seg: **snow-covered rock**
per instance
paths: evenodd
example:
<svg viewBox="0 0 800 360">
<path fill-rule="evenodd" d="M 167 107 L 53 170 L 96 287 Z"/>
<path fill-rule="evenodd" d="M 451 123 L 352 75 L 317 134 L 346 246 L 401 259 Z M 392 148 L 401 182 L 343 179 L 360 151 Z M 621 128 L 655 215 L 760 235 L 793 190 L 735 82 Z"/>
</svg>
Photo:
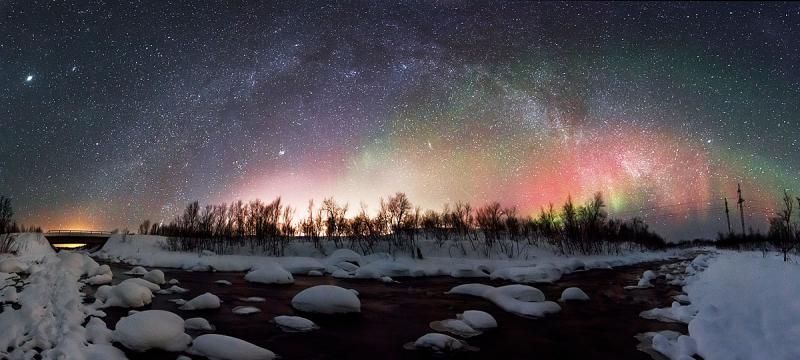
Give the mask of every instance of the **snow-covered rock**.
<svg viewBox="0 0 800 360">
<path fill-rule="evenodd" d="M 238 306 L 233 308 L 233 313 L 239 315 L 247 315 L 255 313 L 261 312 L 261 310 L 255 307 L 251 306 Z"/>
<path fill-rule="evenodd" d="M 206 292 L 186 302 L 179 307 L 179 309 L 184 310 L 191 310 L 214 309 L 221 307 L 221 300 L 216 295 Z"/>
<path fill-rule="evenodd" d="M 198 317 L 193 318 L 189 318 L 184 321 L 184 327 L 189 330 L 215 331 L 214 326 L 209 323 L 209 321 L 204 318 Z"/>
<path fill-rule="evenodd" d="M 477 349 L 468 345 L 466 342 L 440 333 L 429 333 L 418 338 L 415 342 L 406 344 L 404 347 L 408 349 L 427 350 L 437 353 L 441 353 L 455 351 L 473 351 Z"/>
<path fill-rule="evenodd" d="M 163 271 L 156 269 L 149 271 L 143 275 L 143 279 L 151 282 L 152 283 L 160 285 L 165 283 L 165 276 L 163 272 Z"/>
<path fill-rule="evenodd" d="M 215 334 L 206 334 L 198 337 L 192 342 L 192 346 L 186 352 L 192 355 L 204 356 L 211 359 L 220 360 L 268 360 L 275 359 L 276 355 L 271 351 L 240 339 L 228 336 Z"/>
<path fill-rule="evenodd" d="M 434 321 L 429 323 L 430 328 L 436 331 L 443 332 L 448 332 L 460 337 L 465 338 L 474 337 L 472 336 L 480 335 L 481 331 L 475 329 L 462 320 L 456 319 L 447 319 L 439 321 Z"/>
<path fill-rule="evenodd" d="M 495 328 L 498 326 L 497 322 L 492 315 L 486 312 L 478 310 L 467 310 L 462 313 L 457 315 L 457 318 L 465 322 L 466 324 L 475 329 L 480 330 Z"/>
<path fill-rule="evenodd" d="M 175 352 L 184 351 L 192 340 L 190 336 L 184 333 L 184 320 L 179 316 L 170 312 L 158 310 L 149 310 L 135 313 L 119 320 L 112 334 L 112 339 L 130 349 L 136 351 L 145 351 L 151 349 L 158 349 Z"/>
<path fill-rule="evenodd" d="M 135 266 L 135 267 L 124 273 L 128 275 L 141 276 L 145 275 L 148 272 L 144 267 L 140 266 Z"/>
<path fill-rule="evenodd" d="M 273 318 L 273 322 L 277 325 L 283 330 L 287 332 L 305 332 L 315 330 L 319 327 L 312 321 L 302 317 L 296 316 L 291 316 L 281 315 Z"/>
<path fill-rule="evenodd" d="M 150 283 L 145 280 L 137 278 L 131 278 L 123 281 L 117 285 L 112 286 L 106 285 L 100 286 L 95 294 L 95 298 L 101 302 L 97 305 L 102 308 L 115 306 L 122 307 L 140 307 L 151 303 L 153 296 L 152 290 L 160 288 L 157 285 Z"/>
<path fill-rule="evenodd" d="M 318 270 L 312 270 L 307 273 L 308 276 L 322 276 L 324 275 L 323 272 L 322 272 Z"/>
<path fill-rule="evenodd" d="M 113 274 L 100 274 L 92 276 L 85 280 L 85 283 L 91 285 L 103 285 L 112 283 L 113 279 Z"/>
<path fill-rule="evenodd" d="M 284 269 L 276 263 L 272 262 L 261 264 L 254 268 L 244 276 L 246 281 L 270 284 L 292 284 L 294 281 L 292 274 Z"/>
<path fill-rule="evenodd" d="M 246 297 L 242 298 L 239 298 L 240 301 L 247 302 L 265 302 L 266 300 L 265 298 L 261 297 Z"/>
<path fill-rule="evenodd" d="M 157 290 L 156 293 L 161 294 L 181 294 L 189 292 L 189 290 L 175 285 L 172 286 L 166 289 Z"/>
<path fill-rule="evenodd" d="M 638 282 L 636 286 L 627 286 L 624 288 L 628 289 L 643 288 L 648 288 L 653 287 L 652 280 L 656 279 L 657 275 L 654 271 L 650 270 L 646 270 L 643 274 Z"/>
<path fill-rule="evenodd" d="M 641 312 L 640 316 L 647 319 L 652 319 L 667 322 L 679 322 L 688 323 L 693 319 L 697 312 L 697 309 L 692 305 L 682 305 L 676 301 L 671 304 L 670 308 L 657 308 Z"/>
<path fill-rule="evenodd" d="M 174 279 L 170 279 L 168 282 L 169 285 L 176 285 L 180 284 L 180 281 L 176 279 L 172 278 Z"/>
<path fill-rule="evenodd" d="M 86 337 L 88 341 L 94 344 L 110 344 L 112 340 L 112 335 L 113 331 L 108 329 L 104 321 L 97 317 L 91 317 L 87 323 L 85 328 L 86 330 Z"/>
<path fill-rule="evenodd" d="M 589 296 L 581 289 L 577 287 L 570 287 L 563 290 L 559 301 L 565 302 L 566 301 L 585 301 L 590 300 Z"/>
<path fill-rule="evenodd" d="M 463 284 L 453 288 L 446 294 L 456 294 L 476 296 L 484 298 L 494 303 L 504 310 L 525 317 L 542 317 L 548 314 L 556 313 L 561 310 L 560 306 L 556 303 L 551 301 L 545 301 L 543 293 L 537 289 L 529 286 L 517 284 L 498 287 L 482 284 Z"/>
<path fill-rule="evenodd" d="M 222 279 L 224 280 L 217 280 L 213 282 L 217 284 L 219 285 L 226 286 L 230 286 L 233 284 L 230 281 L 226 280 Z"/>
<path fill-rule="evenodd" d="M 293 297 L 291 304 L 295 309 L 306 312 L 330 314 L 360 312 L 361 303 L 357 295 L 351 291 L 337 286 L 329 285 L 319 285 L 305 289 Z"/>
</svg>

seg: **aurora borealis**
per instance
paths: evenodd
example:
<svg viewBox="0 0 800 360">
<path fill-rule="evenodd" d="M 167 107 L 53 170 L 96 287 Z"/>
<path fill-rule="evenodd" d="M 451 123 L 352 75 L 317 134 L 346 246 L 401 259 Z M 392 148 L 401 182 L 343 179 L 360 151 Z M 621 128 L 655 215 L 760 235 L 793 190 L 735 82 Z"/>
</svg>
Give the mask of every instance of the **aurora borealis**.
<svg viewBox="0 0 800 360">
<path fill-rule="evenodd" d="M 423 208 L 441 209 L 444 202 L 497 200 L 532 215 L 549 202 L 560 203 L 569 195 L 579 201 L 600 190 L 607 196 L 610 214 L 622 217 L 641 215 L 669 239 L 712 235 L 724 229 L 723 197 L 735 198 L 737 181 L 743 183 L 749 225 L 763 226 L 785 188 L 800 196 L 800 96 L 800 5 L 792 3 L 643 3 L 413 2 L 193 2 L 147 1 L 119 4 L 84 1 L 7 1 L 0 4 L 0 194 L 12 196 L 19 221 L 51 228 L 134 229 L 142 219 L 169 220 L 189 201 L 216 202 L 281 196 L 302 214 L 308 200 L 332 196 L 356 209 L 361 201 L 374 208 L 378 198 L 401 190 Z"/>
</svg>

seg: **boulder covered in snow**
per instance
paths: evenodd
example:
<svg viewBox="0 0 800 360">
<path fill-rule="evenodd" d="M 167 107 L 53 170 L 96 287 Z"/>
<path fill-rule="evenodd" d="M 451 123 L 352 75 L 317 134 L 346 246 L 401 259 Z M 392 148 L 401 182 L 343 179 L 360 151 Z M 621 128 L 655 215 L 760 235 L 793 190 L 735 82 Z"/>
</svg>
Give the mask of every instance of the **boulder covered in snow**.
<svg viewBox="0 0 800 360">
<path fill-rule="evenodd" d="M 179 309 L 184 310 L 191 310 L 214 309 L 221 307 L 221 300 L 215 295 L 207 292 L 186 302 L 179 307 Z"/>
<path fill-rule="evenodd" d="M 477 348 L 470 346 L 464 341 L 439 333 L 429 333 L 422 336 L 412 343 L 407 343 L 403 348 L 414 350 L 426 350 L 438 353 L 457 351 L 476 351 Z"/>
<path fill-rule="evenodd" d="M 271 351 L 240 339 L 228 336 L 215 334 L 206 334 L 198 337 L 192 342 L 192 346 L 187 351 L 190 355 L 204 356 L 210 359 L 223 360 L 268 360 L 275 359 L 276 355 Z"/>
<path fill-rule="evenodd" d="M 269 284 L 290 284 L 294 283 L 294 279 L 291 273 L 284 269 L 276 263 L 269 263 L 259 264 L 244 276 L 245 281 Z"/>
<path fill-rule="evenodd" d="M 144 267 L 140 266 L 135 266 L 135 267 L 124 273 L 128 275 L 141 276 L 145 275 L 148 272 Z"/>
<path fill-rule="evenodd" d="M 149 271 L 143 275 L 143 279 L 159 285 L 164 284 L 166 283 L 165 278 L 163 271 L 156 269 Z"/>
<path fill-rule="evenodd" d="M 305 332 L 315 330 L 319 327 L 312 321 L 302 317 L 296 316 L 287 316 L 284 315 L 273 318 L 273 322 L 277 325 L 283 330 L 287 332 Z"/>
<path fill-rule="evenodd" d="M 462 313 L 457 315 L 457 318 L 463 321 L 471 327 L 480 330 L 492 328 L 496 328 L 498 326 L 497 322 L 492 315 L 486 312 L 478 310 L 467 310 Z"/>
<path fill-rule="evenodd" d="M 446 294 L 455 294 L 468 295 L 482 297 L 494 303 L 504 310 L 525 317 L 542 317 L 548 314 L 556 313 L 561 310 L 560 306 L 556 303 L 551 301 L 545 301 L 544 294 L 536 288 L 530 286 L 517 284 L 498 287 L 482 284 L 474 283 L 459 285 L 454 287 Z"/>
<path fill-rule="evenodd" d="M 110 307 L 114 306 L 123 307 L 139 307 L 150 304 L 154 295 L 152 291 L 159 288 L 158 285 L 152 284 L 145 280 L 137 278 L 131 278 L 123 281 L 117 285 L 112 286 L 108 285 L 101 286 L 95 293 L 95 298 L 100 301 L 100 307 Z"/>
<path fill-rule="evenodd" d="M 463 338 L 467 338 L 479 335 L 481 334 L 481 331 L 473 328 L 462 320 L 456 319 L 445 319 L 447 320 L 435 321 L 429 323 L 430 328 L 436 331 L 443 332 L 447 332 Z"/>
<path fill-rule="evenodd" d="M 191 330 L 195 330 L 212 331 L 215 329 L 214 326 L 209 323 L 206 319 L 199 317 L 187 319 L 184 322 L 184 328 Z"/>
<path fill-rule="evenodd" d="M 585 301 L 590 300 L 589 296 L 581 289 L 577 287 L 570 287 L 563 290 L 560 299 L 561 302 L 570 301 Z"/>
<path fill-rule="evenodd" d="M 292 305 L 295 309 L 306 312 L 329 314 L 344 313 L 355 313 L 360 312 L 361 303 L 357 295 L 352 291 L 337 286 L 329 285 L 320 285 L 308 288 L 295 295 L 291 302 Z"/>
<path fill-rule="evenodd" d="M 111 336 L 112 340 L 121 344 L 134 351 L 145 351 L 151 349 L 158 349 L 175 352 L 184 351 L 192 341 L 191 337 L 184 333 L 184 320 L 179 316 L 170 312 L 158 310 L 149 310 L 135 313 L 119 320 Z"/>
<path fill-rule="evenodd" d="M 250 306 L 238 306 L 232 309 L 233 313 L 239 315 L 247 315 L 260 312 L 262 311 L 256 307 Z"/>
</svg>

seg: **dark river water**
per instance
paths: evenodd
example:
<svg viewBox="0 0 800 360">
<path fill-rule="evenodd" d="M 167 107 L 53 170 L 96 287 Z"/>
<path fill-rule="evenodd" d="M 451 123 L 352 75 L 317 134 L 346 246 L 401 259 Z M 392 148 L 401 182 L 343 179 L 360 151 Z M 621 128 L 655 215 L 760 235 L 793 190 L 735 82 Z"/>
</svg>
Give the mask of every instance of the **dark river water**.
<svg viewBox="0 0 800 360">
<path fill-rule="evenodd" d="M 608 270 L 602 269 L 583 271 L 567 275 L 554 284 L 536 284 L 546 295 L 548 300 L 557 300 L 565 287 L 578 286 L 591 297 L 591 301 L 562 303 L 562 312 L 539 319 L 522 318 L 506 312 L 483 298 L 443 294 L 452 287 L 464 283 L 478 282 L 499 286 L 509 282 L 446 277 L 396 278 L 399 283 L 385 284 L 376 280 L 359 280 L 296 276 L 293 285 L 269 285 L 245 282 L 241 272 L 204 273 L 162 268 L 168 279 L 179 279 L 181 287 L 189 289 L 189 294 L 157 295 L 152 304 L 136 310 L 161 309 L 176 313 L 184 318 L 204 317 L 217 327 L 215 333 L 236 337 L 269 349 L 285 359 L 412 359 L 427 358 L 496 359 L 652 359 L 649 355 L 637 350 L 636 334 L 649 331 L 672 330 L 687 333 L 687 326 L 643 319 L 638 315 L 641 311 L 671 305 L 672 296 L 680 293 L 680 288 L 666 283 L 662 277 L 654 281 L 655 287 L 648 289 L 624 290 L 623 286 L 634 285 L 645 270 L 657 268 L 666 261 L 645 263 Z M 486 311 L 497 319 L 499 327 L 466 341 L 481 350 L 475 351 L 442 356 L 404 349 L 402 345 L 432 331 L 429 322 L 455 317 L 457 313 L 472 309 Z M 318 284 L 329 284 L 358 290 L 363 312 L 353 315 L 319 315 L 297 312 L 290 305 L 291 298 L 301 290 Z M 320 326 L 319 330 L 306 333 L 285 333 L 269 321 L 277 315 L 298 315 L 311 319 Z M 183 311 L 167 299 L 181 298 L 190 299 L 205 292 L 211 292 L 223 300 L 222 308 L 213 310 Z M 177 354 L 151 351 L 144 353 L 125 352 L 131 359 L 175 359 Z M 119 317 L 127 315 L 128 309 L 108 308 L 105 321 L 112 330 Z M 263 312 L 247 315 L 236 315 L 231 311 L 235 306 L 257 306 Z M 123 265 L 112 265 L 115 284 L 129 277 L 123 273 L 131 268 Z M 253 296 L 266 298 L 266 302 L 249 304 L 238 299 Z M 224 287 L 213 282 L 222 279 L 230 281 L 233 285 Z M 203 333 L 188 331 L 193 337 Z"/>
</svg>

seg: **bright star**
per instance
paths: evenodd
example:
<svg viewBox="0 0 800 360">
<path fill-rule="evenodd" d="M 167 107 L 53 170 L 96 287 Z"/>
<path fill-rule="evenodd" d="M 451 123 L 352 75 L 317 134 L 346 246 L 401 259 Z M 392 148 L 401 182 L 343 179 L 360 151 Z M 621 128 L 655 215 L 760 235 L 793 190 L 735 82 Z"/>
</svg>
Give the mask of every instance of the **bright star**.
<svg viewBox="0 0 800 360">
<path fill-rule="evenodd" d="M 28 75 L 25 80 L 27 82 L 28 82 L 32 81 L 33 77 L 33 75 Z"/>
</svg>

